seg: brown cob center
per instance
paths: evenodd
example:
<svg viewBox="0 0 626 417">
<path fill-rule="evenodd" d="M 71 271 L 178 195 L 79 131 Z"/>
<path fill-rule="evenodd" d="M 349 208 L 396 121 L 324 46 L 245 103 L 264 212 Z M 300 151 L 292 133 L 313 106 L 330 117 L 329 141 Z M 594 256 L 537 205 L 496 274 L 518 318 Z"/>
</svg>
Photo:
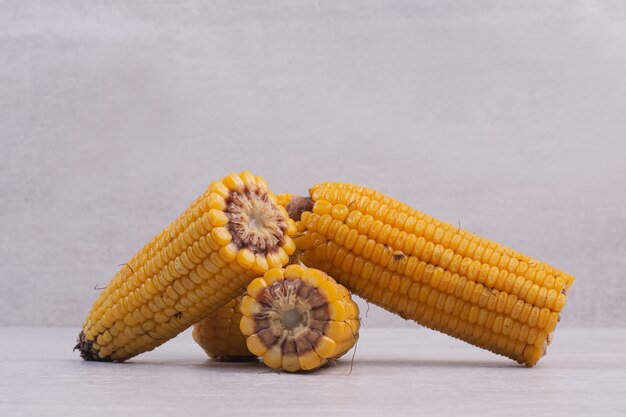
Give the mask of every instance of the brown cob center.
<svg viewBox="0 0 626 417">
<path fill-rule="evenodd" d="M 287 221 L 270 199 L 267 193 L 258 193 L 247 190 L 241 193 L 231 192 L 226 202 L 227 206 L 225 212 L 229 219 L 229 228 L 232 234 L 234 243 L 239 247 L 246 247 L 255 253 L 267 254 L 275 251 L 284 241 L 284 237 L 287 226 Z"/>
<path fill-rule="evenodd" d="M 305 318 L 304 314 L 297 308 L 293 308 L 282 313 L 280 320 L 285 328 L 288 330 L 292 330 L 301 325 L 306 326 L 306 322 L 304 322 Z"/>
<path fill-rule="evenodd" d="M 315 201 L 311 198 L 302 196 L 292 195 L 289 202 L 286 206 L 286 209 L 289 215 L 289 217 L 295 221 L 299 221 L 303 212 L 312 210 Z"/>
<path fill-rule="evenodd" d="M 314 349 L 322 335 L 329 319 L 328 303 L 325 297 L 315 288 L 298 279 L 294 280 L 285 280 L 274 283 L 263 291 L 258 298 L 262 308 L 260 312 L 254 316 L 255 324 L 255 330 L 260 340 L 268 349 L 276 345 L 281 346 L 283 353 L 296 352 L 300 355 Z"/>
</svg>

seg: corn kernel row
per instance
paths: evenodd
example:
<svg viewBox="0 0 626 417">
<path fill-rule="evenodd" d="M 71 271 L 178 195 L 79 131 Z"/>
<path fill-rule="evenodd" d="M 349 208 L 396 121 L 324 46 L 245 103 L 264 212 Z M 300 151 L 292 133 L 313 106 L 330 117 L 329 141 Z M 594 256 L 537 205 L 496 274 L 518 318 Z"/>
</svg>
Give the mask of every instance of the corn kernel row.
<svg viewBox="0 0 626 417">
<path fill-rule="evenodd" d="M 192 335 L 197 344 L 203 349 L 210 358 L 225 361 L 246 361 L 256 359 L 256 356 L 251 353 L 247 347 L 246 338 L 242 333 L 240 329 L 240 323 L 242 316 L 240 308 L 242 296 L 238 296 L 196 324 L 194 326 Z"/>
</svg>

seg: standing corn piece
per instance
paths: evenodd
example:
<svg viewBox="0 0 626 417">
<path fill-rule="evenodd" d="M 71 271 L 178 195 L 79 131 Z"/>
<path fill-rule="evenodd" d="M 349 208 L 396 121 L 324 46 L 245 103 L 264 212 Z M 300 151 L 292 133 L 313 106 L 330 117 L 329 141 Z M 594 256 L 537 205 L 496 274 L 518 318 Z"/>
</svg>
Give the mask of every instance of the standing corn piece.
<svg viewBox="0 0 626 417">
<path fill-rule="evenodd" d="M 310 189 L 310 198 L 285 196 L 279 197 L 293 218 L 298 220 L 298 230 L 301 234 L 296 240 L 297 248 L 303 251 L 302 260 L 306 265 L 323 270 L 356 294 L 403 317 L 530 366 L 534 365 L 545 352 L 566 300 L 566 291 L 574 280 L 572 276 L 499 244 L 439 221 L 371 189 L 343 183 L 324 183 Z"/>
<path fill-rule="evenodd" d="M 289 372 L 317 369 L 332 359 L 338 358 L 354 346 L 358 337 L 359 323 L 357 305 L 352 301 L 348 290 L 321 271 L 296 265 L 291 265 L 284 269 L 280 268 L 272 269 L 250 283 L 241 304 L 242 317 L 240 327 L 243 334 L 247 336 L 247 346 L 252 353 L 261 357 L 266 365 L 275 369 L 281 368 Z"/>
<path fill-rule="evenodd" d="M 240 294 L 251 280 L 271 268 L 283 266 L 295 249 L 291 237 L 295 231 L 295 225 L 282 207 L 276 204 L 276 198 L 268 189 L 264 180 L 245 171 L 240 174 L 232 174 L 213 184 L 179 217 L 129 260 L 115 276 L 95 302 L 85 321 L 76 346 L 85 360 L 123 361 L 140 353 L 151 350 L 186 329 Z"/>
<path fill-rule="evenodd" d="M 246 342 L 246 338 L 241 332 L 239 327 L 242 316 L 240 309 L 242 296 L 239 296 L 194 325 L 192 335 L 197 344 L 203 349 L 210 358 L 223 361 L 250 361 L 258 358 L 249 351 Z"/>
</svg>

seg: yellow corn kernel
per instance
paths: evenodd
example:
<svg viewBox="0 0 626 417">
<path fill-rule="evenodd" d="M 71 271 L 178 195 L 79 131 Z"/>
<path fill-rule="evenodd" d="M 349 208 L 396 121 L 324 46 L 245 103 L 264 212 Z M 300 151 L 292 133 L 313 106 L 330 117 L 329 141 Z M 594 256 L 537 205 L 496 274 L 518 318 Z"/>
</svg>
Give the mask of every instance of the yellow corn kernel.
<svg viewBox="0 0 626 417">
<path fill-rule="evenodd" d="M 248 348 L 246 343 L 246 339 L 239 328 L 242 317 L 240 309 L 240 305 L 242 297 L 239 296 L 217 310 L 213 313 L 194 325 L 193 331 L 192 335 L 197 344 L 203 349 L 210 358 L 225 361 L 244 361 L 256 359 L 256 355 L 253 355 Z"/>
</svg>

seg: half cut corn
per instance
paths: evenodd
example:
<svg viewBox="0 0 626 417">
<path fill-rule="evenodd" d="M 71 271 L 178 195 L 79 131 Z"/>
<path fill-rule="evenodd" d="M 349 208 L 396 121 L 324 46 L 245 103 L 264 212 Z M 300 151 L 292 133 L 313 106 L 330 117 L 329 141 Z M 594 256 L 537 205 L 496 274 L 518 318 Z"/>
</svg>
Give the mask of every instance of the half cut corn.
<svg viewBox="0 0 626 417">
<path fill-rule="evenodd" d="M 240 174 L 232 174 L 213 184 L 179 217 L 133 256 L 113 278 L 97 299 L 85 321 L 76 346 L 85 360 L 123 361 L 138 354 L 155 348 L 241 294 L 251 280 L 268 270 L 286 264 L 294 250 L 294 243 L 290 237 L 295 231 L 295 225 L 273 195 L 262 178 L 245 171 Z"/>
<path fill-rule="evenodd" d="M 291 372 L 316 369 L 325 364 L 330 360 L 338 358 L 354 346 L 358 337 L 359 323 L 357 305 L 353 302 L 347 289 L 337 283 L 322 271 L 297 265 L 291 265 L 284 269 L 280 268 L 272 269 L 250 283 L 241 304 L 242 317 L 240 327 L 243 334 L 247 336 L 247 346 L 252 353 L 261 357 L 267 366 Z"/>
</svg>

